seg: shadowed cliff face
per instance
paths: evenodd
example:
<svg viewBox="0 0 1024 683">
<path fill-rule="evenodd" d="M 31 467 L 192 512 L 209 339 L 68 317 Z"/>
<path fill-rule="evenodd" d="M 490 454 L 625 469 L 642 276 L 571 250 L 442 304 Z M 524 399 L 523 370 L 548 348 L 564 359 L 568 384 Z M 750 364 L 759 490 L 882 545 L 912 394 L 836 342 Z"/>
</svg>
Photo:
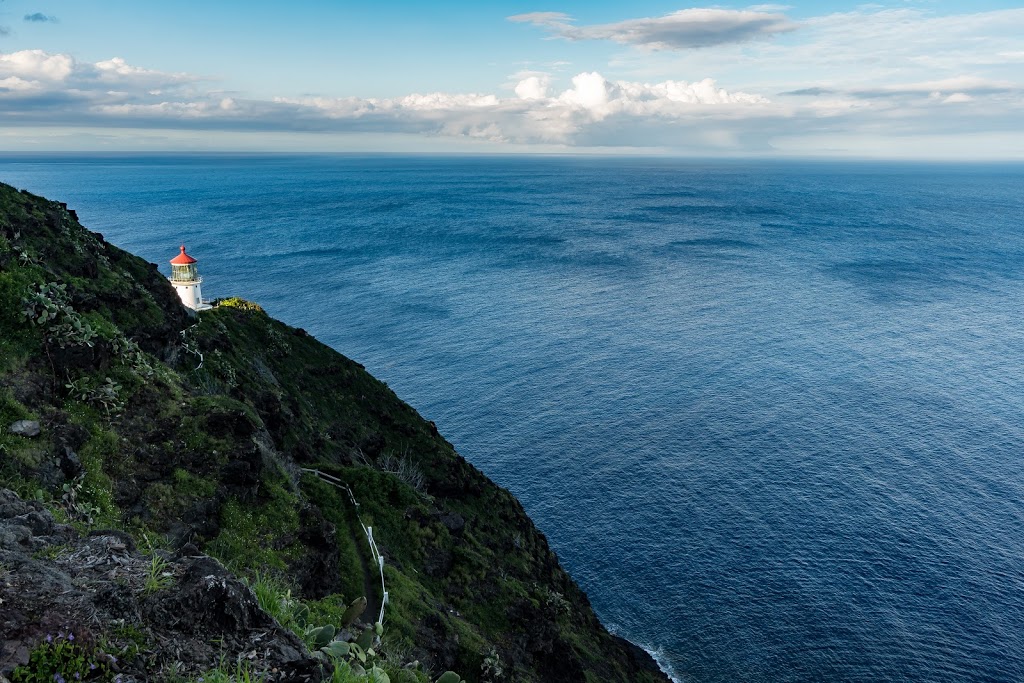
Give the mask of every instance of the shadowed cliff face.
<svg viewBox="0 0 1024 683">
<path fill-rule="evenodd" d="M 428 423 L 359 365 L 298 330 L 267 317 L 258 305 L 232 298 L 193 318 L 157 269 L 85 230 L 64 206 L 0 185 L 0 484 L 39 501 L 82 534 L 100 526 L 129 533 L 140 547 L 211 555 L 273 597 L 275 617 L 298 634 L 316 625 L 341 625 L 350 601 L 365 596 L 372 615 L 381 605 L 380 572 L 370 555 L 363 527 L 369 526 L 383 556 L 388 598 L 377 662 L 397 680 L 419 681 L 453 668 L 469 681 L 665 681 L 647 655 L 608 634 L 516 499 L 465 461 Z M 140 619 L 141 652 L 167 640 Z M 37 436 L 10 434 L 7 426 L 20 419 L 40 423 Z M 100 622 L 96 635 L 118 642 L 111 625 Z M 198 674 L 205 664 L 192 658 L 181 665 Z M 31 635 L 21 635 L 21 651 L 30 646 Z M 401 668 L 415 659 L 421 668 Z"/>
</svg>

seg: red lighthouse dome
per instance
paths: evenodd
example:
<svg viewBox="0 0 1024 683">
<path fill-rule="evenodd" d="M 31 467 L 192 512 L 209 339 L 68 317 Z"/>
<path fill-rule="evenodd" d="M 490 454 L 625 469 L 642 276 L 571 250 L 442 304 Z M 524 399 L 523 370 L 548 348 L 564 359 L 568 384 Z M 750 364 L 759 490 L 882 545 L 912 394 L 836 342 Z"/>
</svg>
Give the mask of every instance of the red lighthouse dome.
<svg viewBox="0 0 1024 683">
<path fill-rule="evenodd" d="M 180 253 L 174 258 L 169 261 L 173 265 L 187 265 L 197 263 L 197 260 L 186 253 L 185 245 L 180 245 Z"/>
</svg>

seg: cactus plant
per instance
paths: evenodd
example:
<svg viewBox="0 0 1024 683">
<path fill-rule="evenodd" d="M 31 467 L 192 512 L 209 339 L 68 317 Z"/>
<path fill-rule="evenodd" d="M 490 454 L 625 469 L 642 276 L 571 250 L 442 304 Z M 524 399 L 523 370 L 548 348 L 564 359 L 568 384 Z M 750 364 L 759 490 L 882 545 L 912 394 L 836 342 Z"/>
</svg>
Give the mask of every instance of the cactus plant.
<svg viewBox="0 0 1024 683">
<path fill-rule="evenodd" d="M 435 683 L 465 683 L 458 674 L 452 671 L 447 671 L 438 678 Z"/>
<path fill-rule="evenodd" d="M 333 640 L 335 633 L 335 627 L 329 624 L 327 625 L 311 629 L 307 632 L 307 636 L 312 642 L 312 648 L 321 648 L 327 645 Z"/>
<path fill-rule="evenodd" d="M 371 649 L 375 633 L 373 628 L 367 628 L 362 631 L 355 641 L 355 643 L 365 650 Z"/>
<path fill-rule="evenodd" d="M 364 597 L 359 597 L 352 601 L 341 617 L 341 623 L 342 627 L 346 627 L 354 623 L 359 616 L 365 611 L 367 604 L 367 599 Z"/>
<path fill-rule="evenodd" d="M 305 628 L 308 626 L 309 610 L 305 604 L 300 604 L 293 614 L 293 619 L 298 626 Z"/>
<path fill-rule="evenodd" d="M 331 642 L 326 646 L 321 648 L 322 651 L 339 659 L 347 659 L 351 651 L 349 643 L 335 640 Z"/>
</svg>

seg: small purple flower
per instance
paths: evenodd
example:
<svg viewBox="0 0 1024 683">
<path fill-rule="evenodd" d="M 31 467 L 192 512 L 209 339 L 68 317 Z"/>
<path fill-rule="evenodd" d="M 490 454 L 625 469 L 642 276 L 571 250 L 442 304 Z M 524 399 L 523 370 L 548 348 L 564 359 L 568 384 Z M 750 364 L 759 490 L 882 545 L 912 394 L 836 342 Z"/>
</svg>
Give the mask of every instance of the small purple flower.
<svg viewBox="0 0 1024 683">
<path fill-rule="evenodd" d="M 90 671 L 95 670 L 97 667 L 95 663 L 90 663 L 90 666 L 89 664 Z"/>
<path fill-rule="evenodd" d="M 69 633 L 68 636 L 68 640 L 70 641 L 74 641 L 75 639 L 73 633 Z"/>
<path fill-rule="evenodd" d="M 53 678 L 56 683 L 66 683 L 65 679 L 58 673 L 59 674 L 54 674 Z"/>
<path fill-rule="evenodd" d="M 46 642 L 48 643 L 52 643 L 53 639 L 53 637 L 51 634 L 47 634 L 46 638 Z"/>
<path fill-rule="evenodd" d="M 118 660 L 114 655 L 108 655 L 108 656 L 112 663 L 116 664 Z"/>
<path fill-rule="evenodd" d="M 76 680 L 80 680 L 81 678 L 81 676 L 79 672 L 74 673 L 74 677 Z"/>
</svg>

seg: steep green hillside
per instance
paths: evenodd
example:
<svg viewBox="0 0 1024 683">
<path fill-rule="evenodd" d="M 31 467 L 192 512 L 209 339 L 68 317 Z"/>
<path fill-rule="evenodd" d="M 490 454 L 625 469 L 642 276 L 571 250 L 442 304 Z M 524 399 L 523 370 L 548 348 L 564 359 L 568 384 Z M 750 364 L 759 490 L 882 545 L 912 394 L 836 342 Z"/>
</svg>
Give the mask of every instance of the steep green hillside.
<svg viewBox="0 0 1024 683">
<path fill-rule="evenodd" d="M 255 586 L 263 607 L 312 646 L 311 627 L 348 624 L 345 607 L 362 596 L 369 605 L 361 618 L 372 625 L 382 601 L 379 572 L 362 527 L 368 525 L 384 559 L 384 578 L 389 595 L 376 662 L 396 680 L 426 680 L 450 669 L 469 681 L 665 681 L 647 655 L 607 633 L 515 498 L 465 461 L 428 423 L 359 365 L 298 330 L 270 318 L 255 304 L 232 298 L 191 317 L 157 269 L 85 230 L 63 205 L 0 185 L 0 485 L 44 503 L 48 510 L 83 533 L 104 527 L 124 531 L 155 558 L 208 553 Z M 122 647 L 129 628 L 142 653 L 159 647 L 150 625 L 128 622 L 91 626 L 97 637 Z M 10 434 L 7 427 L 20 419 L 40 422 L 38 437 Z M 165 662 L 150 676 L 167 680 L 198 675 L 195 670 L 172 672 Z M 222 653 L 231 662 L 240 652 Z M 421 667 L 401 668 L 416 659 Z"/>
</svg>

